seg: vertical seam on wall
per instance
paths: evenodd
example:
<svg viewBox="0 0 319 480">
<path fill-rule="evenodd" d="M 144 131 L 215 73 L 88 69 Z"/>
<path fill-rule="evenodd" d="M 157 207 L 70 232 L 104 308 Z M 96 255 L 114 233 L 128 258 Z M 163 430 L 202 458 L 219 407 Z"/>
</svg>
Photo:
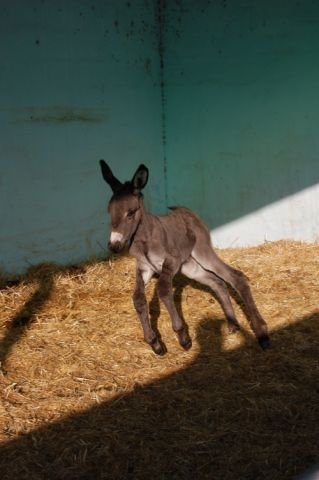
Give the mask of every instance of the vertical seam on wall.
<svg viewBox="0 0 319 480">
<path fill-rule="evenodd" d="M 160 65 L 160 85 L 161 107 L 161 130 L 163 153 L 163 164 L 164 186 L 164 195 L 165 207 L 168 208 L 168 186 L 167 163 L 166 143 L 167 139 L 166 134 L 166 103 L 165 80 L 164 48 L 165 15 L 166 5 L 166 0 L 157 0 L 157 9 L 158 31 L 158 50 Z"/>
</svg>

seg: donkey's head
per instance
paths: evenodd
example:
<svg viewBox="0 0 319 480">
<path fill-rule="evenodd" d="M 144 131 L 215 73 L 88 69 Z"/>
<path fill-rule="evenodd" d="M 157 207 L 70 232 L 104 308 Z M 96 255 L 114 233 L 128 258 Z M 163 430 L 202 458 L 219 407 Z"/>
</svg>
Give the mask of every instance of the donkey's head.
<svg viewBox="0 0 319 480">
<path fill-rule="evenodd" d="M 104 179 L 109 185 L 113 191 L 113 195 L 110 200 L 108 206 L 108 211 L 110 215 L 112 228 L 110 239 L 108 245 L 109 249 L 114 253 L 118 253 L 129 247 L 140 223 L 143 208 L 141 191 L 145 186 L 148 180 L 148 170 L 144 165 L 140 165 L 134 175 L 131 181 L 121 183 L 113 174 L 110 168 L 104 160 L 100 160 L 101 171 Z"/>
</svg>

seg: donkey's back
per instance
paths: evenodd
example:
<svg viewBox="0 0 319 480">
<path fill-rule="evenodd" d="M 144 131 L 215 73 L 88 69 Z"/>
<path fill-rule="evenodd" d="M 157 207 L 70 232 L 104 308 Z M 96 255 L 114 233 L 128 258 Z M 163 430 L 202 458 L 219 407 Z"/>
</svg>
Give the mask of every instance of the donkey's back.
<svg viewBox="0 0 319 480">
<path fill-rule="evenodd" d="M 140 253 L 149 253 L 153 250 L 160 251 L 163 259 L 170 255 L 180 260 L 181 264 L 187 260 L 191 255 L 196 244 L 204 242 L 210 244 L 210 234 L 208 228 L 204 223 L 196 214 L 186 207 L 170 207 L 171 212 L 166 215 L 153 215 L 146 212 L 144 221 L 137 233 L 132 244 L 131 253 L 135 256 L 135 246 L 141 243 L 143 249 L 139 248 Z"/>
</svg>

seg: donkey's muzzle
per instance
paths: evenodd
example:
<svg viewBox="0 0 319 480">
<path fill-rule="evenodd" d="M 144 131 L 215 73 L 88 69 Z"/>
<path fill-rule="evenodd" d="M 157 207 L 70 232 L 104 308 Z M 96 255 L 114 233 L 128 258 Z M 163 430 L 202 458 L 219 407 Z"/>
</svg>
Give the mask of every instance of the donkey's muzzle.
<svg viewBox="0 0 319 480">
<path fill-rule="evenodd" d="M 117 241 L 113 242 L 108 242 L 108 249 L 109 249 L 111 253 L 119 253 L 123 250 L 124 246 L 123 245 L 120 241 Z"/>
</svg>

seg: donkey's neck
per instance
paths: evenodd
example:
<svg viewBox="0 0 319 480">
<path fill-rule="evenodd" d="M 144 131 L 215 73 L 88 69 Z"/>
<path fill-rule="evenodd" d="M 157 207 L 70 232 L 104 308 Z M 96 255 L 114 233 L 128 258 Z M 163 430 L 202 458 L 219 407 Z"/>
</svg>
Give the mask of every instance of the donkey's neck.
<svg viewBox="0 0 319 480">
<path fill-rule="evenodd" d="M 142 244 L 150 244 L 153 234 L 154 236 L 154 232 L 158 227 L 158 216 L 146 211 L 142 199 L 141 202 L 141 217 L 138 225 L 134 235 L 134 238 L 131 245 L 130 253 L 135 256 L 136 249 L 140 250 Z"/>
<path fill-rule="evenodd" d="M 142 200 L 141 205 L 141 219 L 137 231 L 143 236 L 144 236 L 152 232 L 153 229 L 154 219 L 156 216 L 146 210 Z"/>
</svg>

